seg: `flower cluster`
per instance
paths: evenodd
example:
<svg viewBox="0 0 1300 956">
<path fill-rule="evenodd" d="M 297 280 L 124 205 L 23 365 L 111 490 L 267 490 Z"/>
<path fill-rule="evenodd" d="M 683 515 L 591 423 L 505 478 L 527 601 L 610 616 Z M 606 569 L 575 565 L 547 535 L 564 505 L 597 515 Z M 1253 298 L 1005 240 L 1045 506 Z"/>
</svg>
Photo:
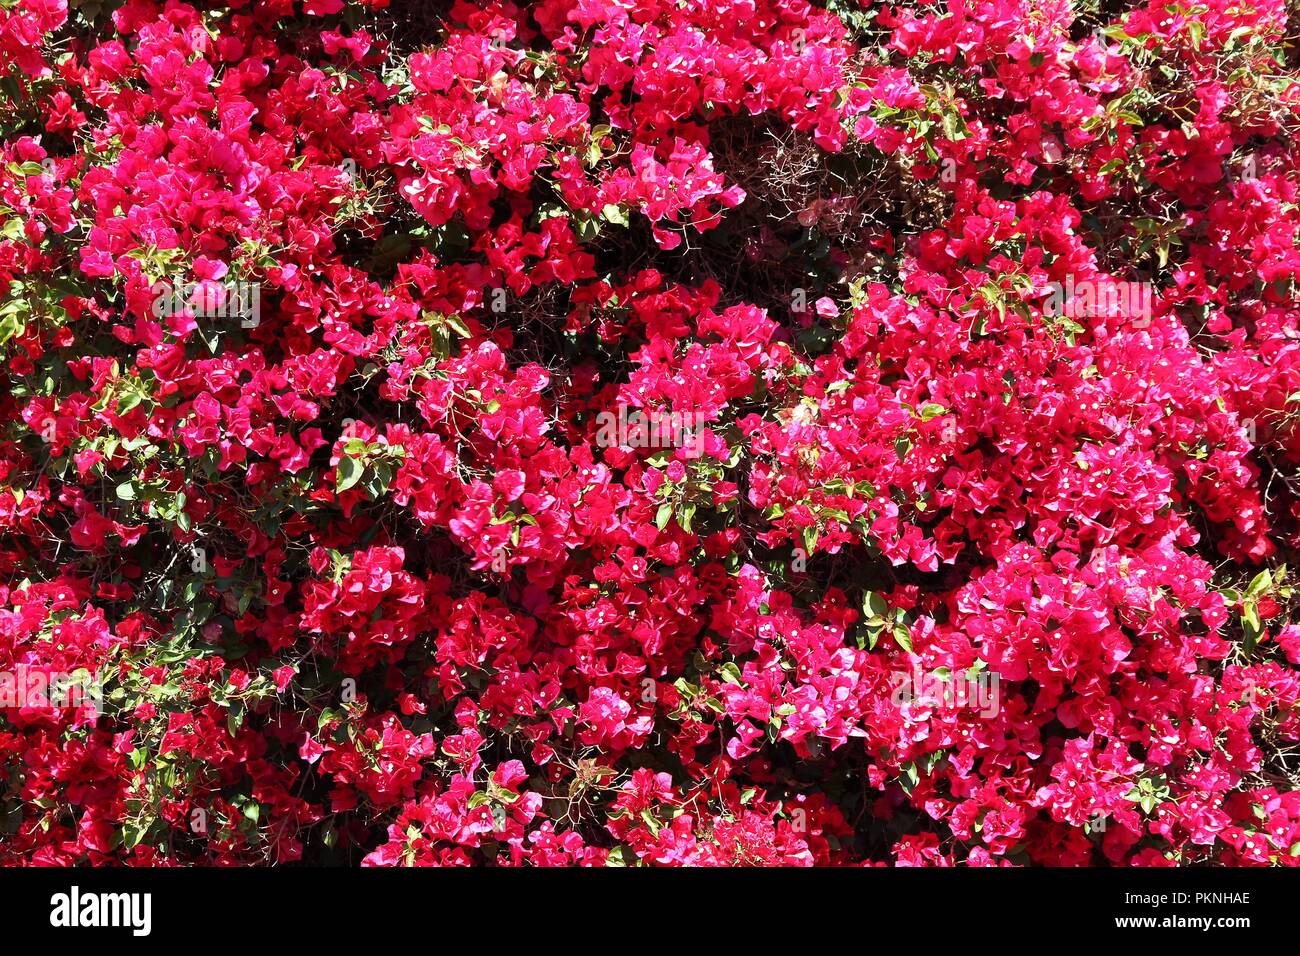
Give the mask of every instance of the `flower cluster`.
<svg viewBox="0 0 1300 956">
<path fill-rule="evenodd" d="M 0 863 L 51 865 L 1016 865 L 1300 865 L 1300 598 L 1287 571 L 1300 549 L 1300 64 L 1282 1 L 1104 4 L 998 0 L 965 5 L 788 0 L 461 0 L 432 7 L 412 0 L 0 1 L 0 684 Z M 609 440 L 610 422 L 678 422 L 646 441 Z"/>
</svg>

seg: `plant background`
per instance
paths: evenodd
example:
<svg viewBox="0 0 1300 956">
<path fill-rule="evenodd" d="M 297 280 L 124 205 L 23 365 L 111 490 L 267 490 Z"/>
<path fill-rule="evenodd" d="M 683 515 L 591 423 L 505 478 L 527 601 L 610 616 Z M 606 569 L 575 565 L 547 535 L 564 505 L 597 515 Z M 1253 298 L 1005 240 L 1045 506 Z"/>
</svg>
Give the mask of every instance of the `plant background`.
<svg viewBox="0 0 1300 956">
<path fill-rule="evenodd" d="M 103 707 L 10 706 L 0 711 L 0 859 L 9 864 L 658 865 L 1295 865 L 1299 859 L 1300 636 L 1288 571 L 1300 535 L 1296 10 L 1275 0 L 1129 4 L 1026 0 L 901 5 L 791 0 L 546 0 L 536 4 L 326 0 L 216 3 L 0 1 L 0 671 L 81 675 L 103 689 Z M 702 450 L 602 447 L 596 419 L 621 408 L 690 415 L 705 423 Z M 999 675 L 998 713 L 895 701 L 893 675 Z M 1055 283 L 1150 283 L 1152 314 L 1059 315 L 1044 305 Z M 154 310 L 160 289 L 192 282 L 215 294 L 233 281 L 257 284 L 260 322 Z"/>
</svg>

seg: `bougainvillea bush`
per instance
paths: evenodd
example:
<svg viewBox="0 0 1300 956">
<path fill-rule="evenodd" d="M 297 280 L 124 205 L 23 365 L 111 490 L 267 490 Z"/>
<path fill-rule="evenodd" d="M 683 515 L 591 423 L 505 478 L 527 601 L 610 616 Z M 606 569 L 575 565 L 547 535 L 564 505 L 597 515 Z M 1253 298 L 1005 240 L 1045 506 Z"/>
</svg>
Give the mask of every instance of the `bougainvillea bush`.
<svg viewBox="0 0 1300 956">
<path fill-rule="evenodd" d="M 1277 0 L 957 0 L 928 4 L 785 0 L 542 0 L 536 3 L 360 0 L 0 0 L 0 862 L 45 865 L 1300 865 L 1300 602 L 1287 571 L 1300 547 L 1300 152 L 1300 13 Z"/>
</svg>

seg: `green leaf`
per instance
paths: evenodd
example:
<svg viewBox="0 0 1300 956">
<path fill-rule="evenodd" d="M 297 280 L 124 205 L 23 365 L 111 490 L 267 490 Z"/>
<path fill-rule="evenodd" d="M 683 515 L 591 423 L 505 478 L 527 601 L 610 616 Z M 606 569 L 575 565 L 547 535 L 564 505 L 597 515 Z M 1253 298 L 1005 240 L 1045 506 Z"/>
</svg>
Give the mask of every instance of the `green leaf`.
<svg viewBox="0 0 1300 956">
<path fill-rule="evenodd" d="M 865 592 L 863 603 L 863 609 L 865 614 L 868 619 L 878 619 L 883 618 L 889 607 L 882 596 L 872 591 Z"/>
<path fill-rule="evenodd" d="M 117 411 L 117 415 L 125 415 L 135 408 L 140 405 L 143 400 L 143 396 L 137 392 L 131 392 L 122 397 L 118 404 Z"/>
<path fill-rule="evenodd" d="M 1242 644 L 1242 652 L 1248 655 L 1252 653 L 1264 631 L 1263 627 L 1258 618 L 1254 604 L 1252 602 L 1247 604 L 1243 612 L 1243 626 L 1244 638 Z"/>
<path fill-rule="evenodd" d="M 220 348 L 220 333 L 215 327 L 203 327 L 201 326 L 196 329 L 197 333 L 208 349 L 211 354 L 216 355 Z"/>
<path fill-rule="evenodd" d="M 606 866 L 613 867 L 628 867 L 628 858 L 624 847 L 618 846 L 610 851 L 606 859 Z"/>
<path fill-rule="evenodd" d="M 688 504 L 683 507 L 679 516 L 679 523 L 683 530 L 689 533 L 692 531 L 692 524 L 694 515 L 698 507 L 693 504 Z"/>
<path fill-rule="evenodd" d="M 910 631 L 903 625 L 897 625 L 892 628 L 892 633 L 897 644 L 906 652 L 912 653 L 913 647 Z"/>
<path fill-rule="evenodd" d="M 952 111 L 945 111 L 941 120 L 941 125 L 946 138 L 951 141 L 958 141 L 965 138 L 965 124 L 960 115 Z"/>
<path fill-rule="evenodd" d="M 348 457 L 343 457 L 337 466 L 336 479 L 336 489 L 339 494 L 355 486 L 360 481 L 364 471 L 362 463 L 356 459 Z"/>
<path fill-rule="evenodd" d="M 576 232 L 579 240 L 585 242 L 593 240 L 598 237 L 600 230 L 600 219 L 592 218 L 581 216 L 576 219 Z"/>
<path fill-rule="evenodd" d="M 1252 580 L 1246 590 L 1246 599 L 1255 598 L 1267 592 L 1273 586 L 1272 574 L 1267 569 L 1258 573 Z"/>
<path fill-rule="evenodd" d="M 125 848 L 129 850 L 133 848 L 142 841 L 147 832 L 148 827 L 141 827 L 131 824 L 127 824 L 123 830 L 123 843 Z"/>
<path fill-rule="evenodd" d="M 391 461 L 382 460 L 375 463 L 373 478 L 366 484 L 366 489 L 372 498 L 377 499 L 384 494 L 396 473 L 396 467 Z"/>
<path fill-rule="evenodd" d="M 810 556 L 814 553 L 819 536 L 819 532 L 816 525 L 809 525 L 802 529 L 802 541 L 804 546 L 805 554 Z"/>
</svg>

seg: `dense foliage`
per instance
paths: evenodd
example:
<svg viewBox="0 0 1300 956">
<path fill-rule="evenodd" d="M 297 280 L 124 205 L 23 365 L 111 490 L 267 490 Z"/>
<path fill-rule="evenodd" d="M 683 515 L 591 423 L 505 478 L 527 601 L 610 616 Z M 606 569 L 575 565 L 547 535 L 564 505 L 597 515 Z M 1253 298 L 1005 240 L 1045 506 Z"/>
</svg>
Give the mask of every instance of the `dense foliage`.
<svg viewBox="0 0 1300 956">
<path fill-rule="evenodd" d="M 1278 0 L 987 0 L 914 5 L 792 0 L 550 0 L 514 2 L 0 0 L 0 862 L 45 864 L 844 865 L 1298 865 L 1300 856 L 1300 622 L 1285 566 L 1300 546 L 1299 19 Z"/>
</svg>

